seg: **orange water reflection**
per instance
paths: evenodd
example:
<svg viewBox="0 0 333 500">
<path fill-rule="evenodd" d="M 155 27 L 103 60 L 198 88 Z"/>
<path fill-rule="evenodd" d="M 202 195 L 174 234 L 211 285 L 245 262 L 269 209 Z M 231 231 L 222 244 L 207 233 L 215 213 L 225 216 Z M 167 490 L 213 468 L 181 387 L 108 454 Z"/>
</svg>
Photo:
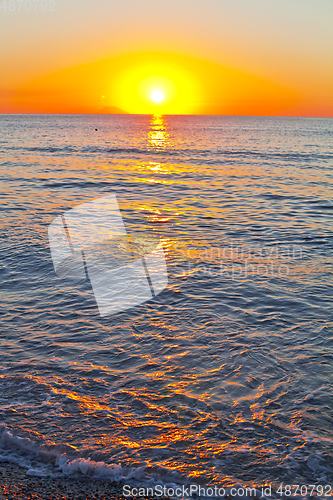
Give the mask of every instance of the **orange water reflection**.
<svg viewBox="0 0 333 500">
<path fill-rule="evenodd" d="M 166 149 L 169 145 L 169 135 L 167 132 L 167 125 L 166 120 L 164 116 L 155 115 L 151 117 L 150 125 L 150 129 L 148 133 L 148 146 L 149 150 L 161 151 Z"/>
</svg>

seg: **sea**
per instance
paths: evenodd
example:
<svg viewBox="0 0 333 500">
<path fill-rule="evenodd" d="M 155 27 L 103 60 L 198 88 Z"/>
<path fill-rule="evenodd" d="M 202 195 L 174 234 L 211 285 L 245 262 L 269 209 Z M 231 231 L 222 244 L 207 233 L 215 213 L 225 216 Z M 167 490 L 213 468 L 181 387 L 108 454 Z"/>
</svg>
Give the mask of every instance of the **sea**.
<svg viewBox="0 0 333 500">
<path fill-rule="evenodd" d="M 281 485 L 323 485 L 317 495 L 333 493 L 333 258 L 333 119 L 287 117 L 0 114 L 1 239 L 0 288 L 0 463 L 20 465 L 31 476 L 100 478 L 135 485 L 177 484 L 273 486 L 274 491 Z M 162 291 L 139 305 L 124 304 L 124 309 L 102 317 L 89 277 L 61 277 L 56 273 L 50 248 L 49 225 L 58 217 L 83 204 L 115 195 L 126 228 L 143 238 L 155 237 L 161 242 L 167 268 L 167 283 Z"/>
</svg>

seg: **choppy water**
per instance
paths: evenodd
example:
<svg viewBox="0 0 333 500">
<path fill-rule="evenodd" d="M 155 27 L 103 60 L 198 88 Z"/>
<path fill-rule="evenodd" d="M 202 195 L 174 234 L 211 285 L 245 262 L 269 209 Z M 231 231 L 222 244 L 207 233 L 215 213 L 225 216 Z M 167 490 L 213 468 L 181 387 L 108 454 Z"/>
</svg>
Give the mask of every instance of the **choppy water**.
<svg viewBox="0 0 333 500">
<path fill-rule="evenodd" d="M 332 198 L 333 120 L 325 119 L 225 117 L 198 117 L 1 115 L 0 120 L 1 187 L 1 271 L 0 424 L 0 460 L 19 463 L 33 474 L 84 472 L 134 478 L 181 482 L 189 478 L 205 484 L 242 483 L 333 484 L 332 382 L 332 275 Z M 124 220 L 135 230 L 156 233 L 164 242 L 168 265 L 169 284 L 166 290 L 149 302 L 107 318 L 100 317 L 89 281 L 63 280 L 54 273 L 46 230 L 55 217 L 86 201 L 114 193 L 119 199 Z"/>
</svg>

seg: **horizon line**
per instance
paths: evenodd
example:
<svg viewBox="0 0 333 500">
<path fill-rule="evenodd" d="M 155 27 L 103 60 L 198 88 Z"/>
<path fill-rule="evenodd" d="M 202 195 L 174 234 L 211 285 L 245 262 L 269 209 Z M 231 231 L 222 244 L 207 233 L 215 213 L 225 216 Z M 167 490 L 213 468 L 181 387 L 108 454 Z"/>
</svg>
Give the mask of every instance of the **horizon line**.
<svg viewBox="0 0 333 500">
<path fill-rule="evenodd" d="M 249 115 L 215 114 L 184 114 L 142 113 L 129 113 L 125 112 L 123 113 L 94 113 L 66 112 L 4 112 L 0 111 L 0 115 L 78 115 L 119 116 L 208 116 L 231 117 L 254 117 L 261 118 L 259 117 L 274 118 L 315 118 L 332 119 L 333 115 L 331 116 L 297 115 L 253 115 Z"/>
</svg>

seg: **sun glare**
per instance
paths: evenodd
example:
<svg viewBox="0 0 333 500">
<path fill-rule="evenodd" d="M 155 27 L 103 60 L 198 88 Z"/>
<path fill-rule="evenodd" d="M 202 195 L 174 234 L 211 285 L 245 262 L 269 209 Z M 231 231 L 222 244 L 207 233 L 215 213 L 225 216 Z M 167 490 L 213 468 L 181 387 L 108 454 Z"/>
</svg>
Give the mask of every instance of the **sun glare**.
<svg viewBox="0 0 333 500">
<path fill-rule="evenodd" d="M 162 91 L 157 89 L 152 92 L 150 98 L 151 96 L 152 101 L 156 103 L 162 103 L 160 102 L 164 101 L 165 97 Z"/>
<path fill-rule="evenodd" d="M 133 57 L 132 64 L 129 59 L 127 67 L 120 71 L 117 77 L 113 80 L 112 89 L 112 99 L 116 106 L 124 110 L 129 113 L 138 114 L 154 114 L 158 111 L 159 114 L 190 114 L 195 111 L 195 104 L 199 99 L 197 92 L 197 85 L 196 80 L 191 71 L 183 69 L 176 58 L 162 54 L 156 60 L 156 55 L 147 53 L 142 61 L 142 55 Z"/>
</svg>

